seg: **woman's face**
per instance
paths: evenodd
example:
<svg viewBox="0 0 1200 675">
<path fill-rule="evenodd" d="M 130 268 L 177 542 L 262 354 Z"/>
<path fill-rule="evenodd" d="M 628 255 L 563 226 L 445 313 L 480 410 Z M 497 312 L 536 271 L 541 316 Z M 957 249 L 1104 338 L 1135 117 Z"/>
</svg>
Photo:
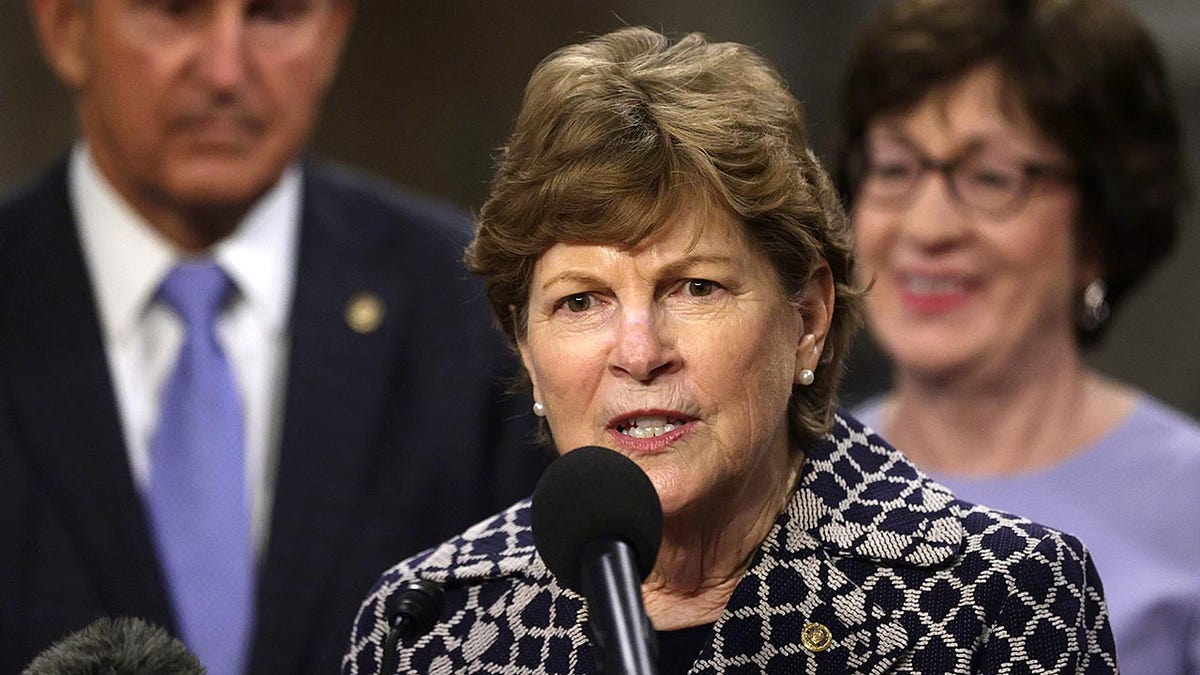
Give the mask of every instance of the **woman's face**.
<svg viewBox="0 0 1200 675">
<path fill-rule="evenodd" d="M 853 214 L 859 284 L 875 281 L 866 301 L 871 330 L 903 375 L 938 378 L 966 374 L 1003 375 L 1024 359 L 1074 349 L 1073 304 L 1078 290 L 1095 277 L 1095 270 L 1081 268 L 1077 261 L 1076 222 L 1078 209 L 1076 189 L 1059 174 L 1024 179 L 1026 166 L 1065 170 L 1070 164 L 1064 152 L 1037 132 L 1033 125 L 1002 108 L 1001 75 L 994 67 L 984 66 L 971 71 L 956 83 L 927 97 L 908 113 L 879 117 L 867 128 L 868 170 L 858 193 Z M 957 197 L 939 171 L 927 169 L 911 190 L 900 190 L 896 200 L 879 198 L 916 164 L 914 158 L 955 166 Z M 1027 199 L 996 211 L 996 195 L 1012 190 L 1013 180 L 1028 181 Z M 964 195 L 976 206 L 964 204 Z"/>
<path fill-rule="evenodd" d="M 530 289 L 528 329 L 519 349 L 533 384 L 535 400 L 542 401 L 559 454 L 584 445 L 601 445 L 630 457 L 645 470 L 656 487 L 667 517 L 744 486 L 746 480 L 775 478 L 775 472 L 786 471 L 789 460 L 787 404 L 800 369 L 816 367 L 832 308 L 832 288 L 827 275 L 817 275 L 802 293 L 803 311 L 787 300 L 767 258 L 749 247 L 739 222 L 716 207 L 681 213 L 666 223 L 661 232 L 631 251 L 614 246 L 555 244 L 536 262 Z"/>
</svg>

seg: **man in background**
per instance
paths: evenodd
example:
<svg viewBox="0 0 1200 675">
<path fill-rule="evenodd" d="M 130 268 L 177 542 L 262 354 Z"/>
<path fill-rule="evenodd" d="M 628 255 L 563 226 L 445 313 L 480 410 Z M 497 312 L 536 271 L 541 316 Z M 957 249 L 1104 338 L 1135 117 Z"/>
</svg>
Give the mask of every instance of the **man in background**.
<svg viewBox="0 0 1200 675">
<path fill-rule="evenodd" d="M 141 617 L 167 627 L 197 653 L 211 674 L 335 672 L 360 598 L 385 567 L 529 493 L 543 460 L 528 443 L 529 419 L 502 394 L 511 359 L 490 324 L 480 290 L 459 265 L 470 224 L 451 212 L 301 157 L 351 24 L 354 0 L 29 0 L 44 57 L 75 95 L 80 137 L 68 156 L 0 208 L 0 672 L 16 672 L 49 644 L 105 615 Z"/>
</svg>

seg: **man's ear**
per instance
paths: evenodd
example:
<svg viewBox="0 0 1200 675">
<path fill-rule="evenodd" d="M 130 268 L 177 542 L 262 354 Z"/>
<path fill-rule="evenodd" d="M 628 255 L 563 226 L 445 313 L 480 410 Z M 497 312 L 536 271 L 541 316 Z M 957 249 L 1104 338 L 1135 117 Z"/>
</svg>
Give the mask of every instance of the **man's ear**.
<svg viewBox="0 0 1200 675">
<path fill-rule="evenodd" d="M 320 40 L 320 58 L 317 62 L 318 75 L 322 91 L 328 90 L 337 74 L 348 35 L 353 24 L 357 9 L 356 0 L 333 0 L 330 9 L 330 14 L 322 29 Z"/>
<path fill-rule="evenodd" d="M 83 0 L 29 0 L 29 9 L 43 57 L 60 79 L 68 86 L 77 91 L 82 87 L 88 75 L 88 60 L 86 56 L 86 34 L 91 13 L 96 10 Z"/>
</svg>

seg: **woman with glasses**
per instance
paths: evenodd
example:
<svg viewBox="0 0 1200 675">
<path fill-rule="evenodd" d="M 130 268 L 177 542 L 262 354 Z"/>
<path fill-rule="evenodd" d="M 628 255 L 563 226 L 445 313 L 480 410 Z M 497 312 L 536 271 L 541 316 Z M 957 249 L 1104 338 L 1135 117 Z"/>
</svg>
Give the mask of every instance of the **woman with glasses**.
<svg viewBox="0 0 1200 675">
<path fill-rule="evenodd" d="M 871 332 L 893 363 L 893 390 L 855 411 L 927 472 L 965 499 L 1008 510 L 1078 535 L 1094 554 L 1102 576 L 1124 673 L 1200 673 L 1200 425 L 1141 392 L 1087 368 L 1081 350 L 1097 341 L 1120 300 L 1167 254 L 1177 229 L 1177 209 L 1185 191 L 1177 122 L 1156 48 L 1135 16 L 1108 0 L 901 0 L 882 9 L 867 27 L 853 56 L 843 102 L 844 142 L 840 180 L 852 212 L 859 283 L 872 286 L 866 301 Z"/>
</svg>

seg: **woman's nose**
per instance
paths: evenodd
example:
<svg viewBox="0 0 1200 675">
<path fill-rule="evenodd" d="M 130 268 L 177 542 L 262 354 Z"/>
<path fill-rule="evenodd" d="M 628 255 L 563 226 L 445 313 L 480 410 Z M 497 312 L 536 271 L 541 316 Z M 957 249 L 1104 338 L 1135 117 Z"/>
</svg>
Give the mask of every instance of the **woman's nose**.
<svg viewBox="0 0 1200 675">
<path fill-rule="evenodd" d="M 679 356 L 674 347 L 673 341 L 666 333 L 663 319 L 653 310 L 647 311 L 624 312 L 618 322 L 615 343 L 610 353 L 609 370 L 620 377 L 629 377 L 641 382 L 647 382 L 657 377 L 677 370 L 680 364 Z"/>
<path fill-rule="evenodd" d="M 924 249 L 938 249 L 951 246 L 959 241 L 969 232 L 971 217 L 951 192 L 948 182 L 938 175 L 928 175 L 914 188 L 916 192 L 908 205 L 896 213 L 902 238 Z"/>
</svg>

